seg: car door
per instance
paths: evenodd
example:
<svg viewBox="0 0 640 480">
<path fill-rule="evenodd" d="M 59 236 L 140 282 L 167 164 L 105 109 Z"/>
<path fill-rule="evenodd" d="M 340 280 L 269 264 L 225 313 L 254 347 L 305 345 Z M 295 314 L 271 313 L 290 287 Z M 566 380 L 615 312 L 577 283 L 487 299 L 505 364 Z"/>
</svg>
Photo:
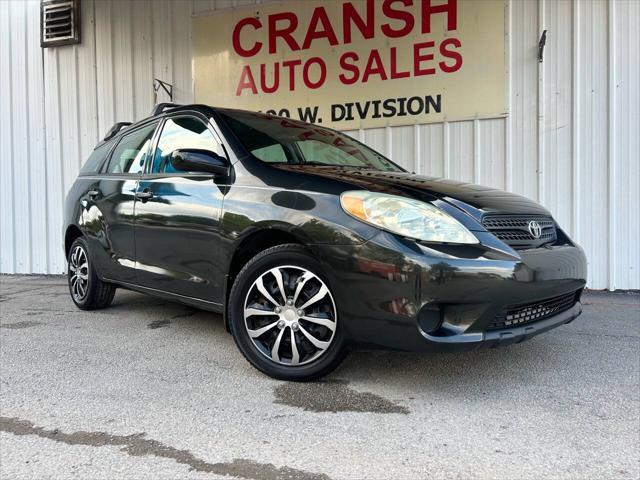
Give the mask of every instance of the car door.
<svg viewBox="0 0 640 480">
<path fill-rule="evenodd" d="M 107 279 L 133 283 L 136 279 L 135 271 L 134 218 L 135 193 L 149 153 L 154 133 L 159 121 L 141 126 L 122 136 L 112 151 L 109 158 L 103 167 L 101 175 L 97 176 L 84 197 L 87 224 L 91 230 L 92 253 L 98 270 Z"/>
<path fill-rule="evenodd" d="M 196 149 L 212 151 L 226 158 L 226 154 L 220 140 L 205 118 L 197 115 L 180 114 L 166 118 L 161 128 L 154 154 L 147 170 L 139 182 L 135 210 L 135 240 L 137 283 L 142 286 L 215 303 L 221 303 L 224 280 L 223 255 L 220 243 L 220 218 L 227 179 L 215 178 L 211 173 L 186 172 L 175 169 L 171 163 L 171 154 L 177 149 Z"/>
</svg>

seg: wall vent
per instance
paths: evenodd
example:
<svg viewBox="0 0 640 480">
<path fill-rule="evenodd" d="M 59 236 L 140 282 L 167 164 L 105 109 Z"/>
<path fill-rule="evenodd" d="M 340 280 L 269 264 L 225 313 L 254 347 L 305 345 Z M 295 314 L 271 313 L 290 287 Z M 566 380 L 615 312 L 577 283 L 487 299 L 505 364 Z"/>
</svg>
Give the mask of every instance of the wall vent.
<svg viewBox="0 0 640 480">
<path fill-rule="evenodd" d="M 41 0 L 41 46 L 44 48 L 49 47 L 75 44 L 80 43 L 80 0 Z"/>
</svg>

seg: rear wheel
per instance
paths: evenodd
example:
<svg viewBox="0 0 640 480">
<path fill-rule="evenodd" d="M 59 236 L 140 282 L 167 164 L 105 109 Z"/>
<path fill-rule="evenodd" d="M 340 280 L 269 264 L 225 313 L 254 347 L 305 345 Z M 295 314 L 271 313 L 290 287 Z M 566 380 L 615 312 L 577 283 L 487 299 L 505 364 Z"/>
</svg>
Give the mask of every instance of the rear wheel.
<svg viewBox="0 0 640 480">
<path fill-rule="evenodd" d="M 340 364 L 346 353 L 336 305 L 329 285 L 317 261 L 300 245 L 290 244 L 271 248 L 262 252 L 248 262 L 236 278 L 230 297 L 229 309 L 231 330 L 237 345 L 249 362 L 259 370 L 275 378 L 288 380 L 307 381 L 326 375 Z"/>
<path fill-rule="evenodd" d="M 91 261 L 87 243 L 83 237 L 79 237 L 72 244 L 69 252 L 67 269 L 69 290 L 73 301 L 79 309 L 90 310 L 104 308 L 110 305 L 114 297 L 116 288 L 111 284 L 101 281 L 97 276 Z"/>
</svg>

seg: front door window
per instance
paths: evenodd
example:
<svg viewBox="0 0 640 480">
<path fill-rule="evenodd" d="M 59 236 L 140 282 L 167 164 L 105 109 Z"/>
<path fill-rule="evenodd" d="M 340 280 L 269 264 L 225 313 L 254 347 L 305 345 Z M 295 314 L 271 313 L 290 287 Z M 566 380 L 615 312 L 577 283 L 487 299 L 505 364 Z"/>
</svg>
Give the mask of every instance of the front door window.
<svg viewBox="0 0 640 480">
<path fill-rule="evenodd" d="M 203 122 L 196 118 L 192 117 L 175 117 L 167 120 L 164 125 L 162 131 L 154 157 L 151 171 L 154 173 L 164 174 L 177 173 L 177 171 L 171 164 L 171 155 L 175 150 L 182 149 L 198 149 L 211 151 L 225 157 L 224 151 L 221 145 Z"/>
</svg>

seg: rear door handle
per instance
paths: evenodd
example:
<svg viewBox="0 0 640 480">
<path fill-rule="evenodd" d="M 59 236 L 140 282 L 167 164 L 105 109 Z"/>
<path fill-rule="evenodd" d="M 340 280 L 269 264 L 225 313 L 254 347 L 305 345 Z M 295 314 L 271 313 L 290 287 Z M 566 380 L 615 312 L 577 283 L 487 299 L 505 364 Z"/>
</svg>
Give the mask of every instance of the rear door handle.
<svg viewBox="0 0 640 480">
<path fill-rule="evenodd" d="M 89 190 L 87 193 L 88 196 L 92 198 L 94 198 L 100 195 L 100 192 L 101 191 L 93 189 L 95 190 Z"/>
<path fill-rule="evenodd" d="M 153 193 L 152 191 L 148 189 L 144 189 L 143 191 L 139 191 L 135 193 L 136 198 L 137 198 L 144 201 L 149 199 L 153 197 Z"/>
</svg>

